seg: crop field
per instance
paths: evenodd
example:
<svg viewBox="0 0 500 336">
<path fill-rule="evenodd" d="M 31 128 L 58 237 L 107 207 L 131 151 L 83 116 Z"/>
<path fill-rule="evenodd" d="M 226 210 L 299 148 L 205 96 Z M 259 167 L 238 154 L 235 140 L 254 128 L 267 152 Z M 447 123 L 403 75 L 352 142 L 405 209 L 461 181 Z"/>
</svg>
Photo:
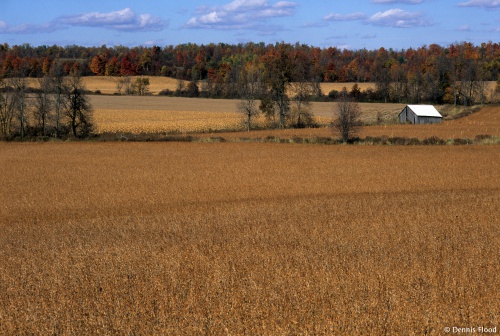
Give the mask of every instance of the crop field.
<svg viewBox="0 0 500 336">
<path fill-rule="evenodd" d="M 375 125 L 365 126 L 360 129 L 358 136 L 364 138 L 368 136 L 375 137 L 400 137 L 424 139 L 432 137 L 437 137 L 443 139 L 454 139 L 458 138 L 465 139 L 473 139 L 479 135 L 488 135 L 496 137 L 500 137 L 500 107 L 496 106 L 485 106 L 480 111 L 463 118 L 452 120 L 446 120 L 439 124 L 416 125 L 402 124 Z M 322 128 L 273 130 L 258 130 L 250 132 L 224 132 L 216 134 L 228 140 L 232 140 L 244 138 L 264 138 L 272 136 L 285 139 L 290 139 L 295 137 L 304 138 L 339 137 L 340 136 L 327 127 Z M 213 136 L 213 134 L 202 134 L 199 136 Z M 378 105 L 376 104 L 366 104 L 369 105 Z"/>
<path fill-rule="evenodd" d="M 497 146 L 335 146 L 256 143 L 133 143 L 51 142 L 47 143 L 0 143 L 0 167 L 0 334 L 81 335 L 114 334 L 153 335 L 442 335 L 446 327 L 497 327 L 500 323 L 498 300 L 500 261 L 500 157 Z"/>
<path fill-rule="evenodd" d="M 91 101 L 95 109 L 94 115 L 97 128 L 97 132 L 133 132 L 137 133 L 170 132 L 180 132 L 184 133 L 203 132 L 208 133 L 201 136 L 211 136 L 213 131 L 235 130 L 244 129 L 243 116 L 237 112 L 237 100 L 189 98 L 168 97 L 104 96 L 91 96 Z M 364 126 L 359 134 L 362 138 L 368 136 L 411 137 L 422 139 L 434 136 L 444 139 L 463 138 L 473 139 L 478 135 L 500 136 L 500 109 L 497 105 L 482 107 L 480 111 L 463 118 L 452 120 L 445 120 L 442 124 L 428 125 L 400 125 L 396 124 Z M 297 136 L 306 138 L 335 136 L 328 127 L 314 129 L 295 129 L 221 133 L 217 134 L 228 139 L 237 139 L 243 137 L 263 138 L 269 136 L 275 136 L 284 138 Z M 390 122 L 397 116 L 405 104 L 399 104 L 359 103 L 362 113 L 362 120 L 367 123 L 374 123 L 379 115 L 384 121 Z M 315 102 L 311 109 L 320 125 L 328 125 L 332 120 L 335 107 L 335 103 Z M 256 124 L 261 126 L 265 124 L 264 117 L 256 118 Z M 441 109 L 450 109 L 450 107 L 437 107 Z"/>
<path fill-rule="evenodd" d="M 95 95 L 90 97 L 94 110 L 94 116 L 98 132 L 128 132 L 133 131 L 137 133 L 168 132 L 176 131 L 181 132 L 202 132 L 244 129 L 242 114 L 238 113 L 238 100 L 170 97 L 106 96 Z M 360 103 L 363 114 L 363 120 L 367 122 L 374 122 L 379 114 L 386 120 L 394 119 L 404 106 L 403 104 L 378 104 Z M 320 124 L 329 124 L 333 117 L 334 103 L 317 102 L 312 104 L 311 109 L 315 116 L 316 120 Z M 256 119 L 256 125 L 265 125 L 265 119 L 261 117 Z"/>
</svg>

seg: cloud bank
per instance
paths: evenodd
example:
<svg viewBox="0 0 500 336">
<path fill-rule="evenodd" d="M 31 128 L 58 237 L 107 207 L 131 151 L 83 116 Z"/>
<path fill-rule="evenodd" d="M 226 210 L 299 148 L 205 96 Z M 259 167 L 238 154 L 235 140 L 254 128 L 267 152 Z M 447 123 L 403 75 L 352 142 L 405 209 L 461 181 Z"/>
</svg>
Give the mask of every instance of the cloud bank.
<svg viewBox="0 0 500 336">
<path fill-rule="evenodd" d="M 162 31 L 166 26 L 166 22 L 159 17 L 149 14 L 136 14 L 129 8 L 124 8 L 126 9 L 107 13 L 93 12 L 76 15 L 66 16 L 57 19 L 56 22 L 63 25 L 73 26 L 96 27 L 120 31 Z"/>
<path fill-rule="evenodd" d="M 417 12 L 411 12 L 400 9 L 391 9 L 384 12 L 378 12 L 369 17 L 365 14 L 361 12 L 357 12 L 349 14 L 335 14 L 335 13 L 327 15 L 323 18 L 326 21 L 363 21 L 364 23 L 376 26 L 398 28 L 408 28 L 432 26 L 433 25 L 432 21 L 426 18 L 424 14 Z"/>
<path fill-rule="evenodd" d="M 262 30 L 262 23 L 274 18 L 284 17 L 293 15 L 297 6 L 296 2 L 281 1 L 271 4 L 266 0 L 236 0 L 225 5 L 216 7 L 204 6 L 198 8 L 198 16 L 193 17 L 184 25 L 188 28 L 204 28 L 224 30 L 233 29 L 249 29 Z"/>
<path fill-rule="evenodd" d="M 406 28 L 421 27 L 430 26 L 433 24 L 425 18 L 423 14 L 416 12 L 409 12 L 404 10 L 398 9 L 391 9 L 384 12 L 379 12 L 371 16 L 366 22 L 377 26 L 399 28 Z"/>
<path fill-rule="evenodd" d="M 4 21 L 0 21 L 0 34 L 21 34 L 50 33 L 59 30 L 65 29 L 72 26 L 89 27 L 101 28 L 106 29 L 124 32 L 153 31 L 161 31 L 167 27 L 168 23 L 159 17 L 149 14 L 136 14 L 129 7 L 121 10 L 107 13 L 92 12 L 75 15 L 71 15 L 60 17 L 51 22 L 42 25 L 26 24 L 11 26 Z"/>
<path fill-rule="evenodd" d="M 472 1 L 462 2 L 457 5 L 460 7 L 476 7 L 492 9 L 500 9 L 500 0 L 470 0 Z"/>
<path fill-rule="evenodd" d="M 424 2 L 424 0 L 372 0 L 372 3 L 379 4 L 394 4 L 398 3 L 407 4 L 420 4 Z"/>
<path fill-rule="evenodd" d="M 355 21 L 362 20 L 366 18 L 365 14 L 361 12 L 354 12 L 356 13 L 344 14 L 330 14 L 324 17 L 324 20 L 331 21 Z"/>
</svg>

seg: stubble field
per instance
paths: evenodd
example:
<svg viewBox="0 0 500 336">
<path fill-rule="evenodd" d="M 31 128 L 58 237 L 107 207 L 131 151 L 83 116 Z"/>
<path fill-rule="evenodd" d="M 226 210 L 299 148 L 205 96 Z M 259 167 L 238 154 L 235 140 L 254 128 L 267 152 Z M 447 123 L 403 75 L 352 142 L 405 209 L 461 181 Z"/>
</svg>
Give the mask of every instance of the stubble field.
<svg viewBox="0 0 500 336">
<path fill-rule="evenodd" d="M 129 133 L 153 133 L 157 132 L 204 133 L 198 136 L 213 136 L 213 132 L 227 139 L 252 138 L 272 136 L 290 138 L 295 136 L 306 138 L 335 136 L 328 127 L 309 129 L 266 130 L 247 132 L 233 132 L 245 129 L 242 116 L 237 109 L 238 100 L 167 97 L 100 96 L 91 96 L 91 101 L 95 109 L 94 116 L 98 133 Z M 445 120 L 442 124 L 426 125 L 409 125 L 391 124 L 405 105 L 401 104 L 359 103 L 363 122 L 373 124 L 362 129 L 359 136 L 413 137 L 423 139 L 434 136 L 444 139 L 465 138 L 473 139 L 478 135 L 500 136 L 500 109 L 498 105 L 483 106 L 480 111 L 466 117 L 454 120 Z M 332 121 L 335 109 L 335 103 L 315 102 L 311 109 L 320 125 L 326 126 Z M 266 120 L 262 116 L 256 120 L 256 125 L 264 126 Z M 389 124 L 375 125 L 377 116 L 381 116 L 384 122 Z M 453 108 L 448 106 L 437 108 L 448 110 Z M 227 133 L 219 133 L 226 130 L 232 131 Z"/>
<path fill-rule="evenodd" d="M 500 186 L 498 146 L 333 146 L 248 143 L 13 143 L 0 145 L 0 184 L 0 334 L 70 334 L 269 335 L 301 334 L 306 335 L 402 335 L 443 334 L 444 327 L 499 326 L 500 313 L 498 305 L 500 234 Z"/>
</svg>

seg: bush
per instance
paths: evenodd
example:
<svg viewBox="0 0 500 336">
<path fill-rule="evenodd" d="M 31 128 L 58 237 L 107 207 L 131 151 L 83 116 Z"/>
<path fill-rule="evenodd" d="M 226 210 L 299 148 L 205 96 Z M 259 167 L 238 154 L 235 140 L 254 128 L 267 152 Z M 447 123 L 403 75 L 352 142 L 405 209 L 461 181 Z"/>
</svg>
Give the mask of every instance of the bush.
<svg viewBox="0 0 500 336">
<path fill-rule="evenodd" d="M 472 144 L 473 142 L 472 140 L 468 139 L 459 138 L 455 138 L 454 140 L 453 138 L 453 144 L 456 145 L 463 145 Z"/>
<path fill-rule="evenodd" d="M 328 98 L 332 100 L 336 100 L 338 98 L 339 94 L 339 92 L 335 90 L 331 90 L 328 94 Z"/>
<path fill-rule="evenodd" d="M 174 92 L 168 89 L 163 89 L 165 90 L 161 90 L 158 94 L 160 96 L 173 96 Z"/>
<path fill-rule="evenodd" d="M 394 145 L 407 145 L 408 143 L 409 138 L 401 137 L 393 137 L 388 139 L 389 143 L 393 144 Z"/>
<path fill-rule="evenodd" d="M 476 135 L 475 140 L 476 142 L 480 142 L 484 140 L 488 140 L 492 138 L 492 136 L 488 134 L 478 134 L 480 135 Z"/>
<path fill-rule="evenodd" d="M 423 145 L 442 145 L 446 144 L 446 141 L 435 136 L 432 136 L 432 137 L 424 139 L 422 142 Z"/>
</svg>

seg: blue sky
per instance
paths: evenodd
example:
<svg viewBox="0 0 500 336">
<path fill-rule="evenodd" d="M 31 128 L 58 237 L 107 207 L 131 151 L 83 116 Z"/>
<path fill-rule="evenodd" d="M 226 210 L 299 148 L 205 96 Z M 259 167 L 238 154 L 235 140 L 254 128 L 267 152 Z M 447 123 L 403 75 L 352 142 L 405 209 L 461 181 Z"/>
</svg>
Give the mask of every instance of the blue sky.
<svg viewBox="0 0 500 336">
<path fill-rule="evenodd" d="M 27 43 L 34 45 L 58 45 L 107 46 L 172 45 L 187 43 L 205 44 L 222 42 L 232 44 L 250 42 L 273 43 L 277 42 L 300 43 L 321 47 L 332 46 L 351 49 L 377 49 L 381 47 L 397 49 L 415 48 L 434 43 L 445 46 L 455 42 L 500 42 L 500 0 L 315 0 L 216 0 L 189 0 L 171 1 L 149 0 L 0 0 L 2 4 L 0 15 L 0 42 L 12 45 Z"/>
</svg>

